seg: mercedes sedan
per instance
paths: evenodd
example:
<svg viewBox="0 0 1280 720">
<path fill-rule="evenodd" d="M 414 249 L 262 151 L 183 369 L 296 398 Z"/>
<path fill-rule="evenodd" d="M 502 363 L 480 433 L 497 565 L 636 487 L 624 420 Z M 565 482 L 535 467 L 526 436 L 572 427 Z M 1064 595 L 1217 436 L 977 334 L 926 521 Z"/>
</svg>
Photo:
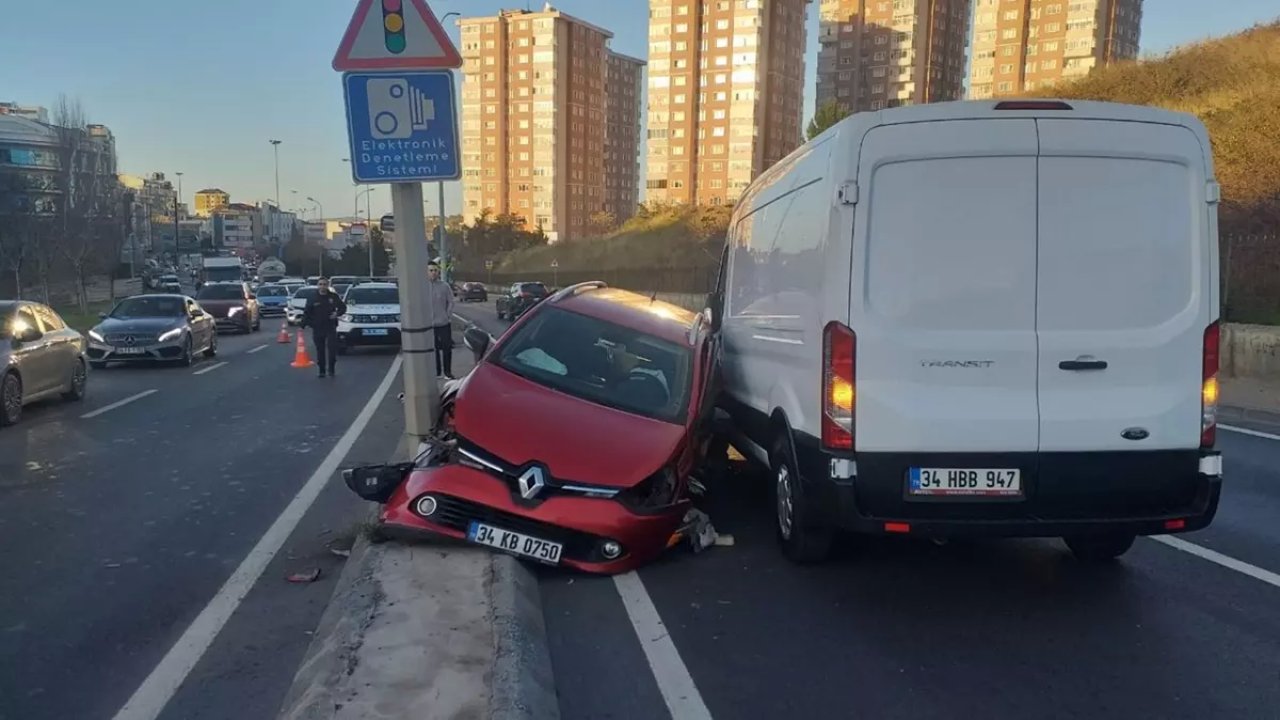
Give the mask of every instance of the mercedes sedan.
<svg viewBox="0 0 1280 720">
<path fill-rule="evenodd" d="M 89 342 L 88 355 L 93 368 L 101 368 L 112 362 L 171 361 L 189 367 L 198 353 L 212 358 L 217 353 L 217 337 L 214 318 L 190 297 L 170 294 L 153 294 L 131 297 L 120 301 L 111 312 L 102 315 L 102 321 L 88 332 Z"/>
</svg>

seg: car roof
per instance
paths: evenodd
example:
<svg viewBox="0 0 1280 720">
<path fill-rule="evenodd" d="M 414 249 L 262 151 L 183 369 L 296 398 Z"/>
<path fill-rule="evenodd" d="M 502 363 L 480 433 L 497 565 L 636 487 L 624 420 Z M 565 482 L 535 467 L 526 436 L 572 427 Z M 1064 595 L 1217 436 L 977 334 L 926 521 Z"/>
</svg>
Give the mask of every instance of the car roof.
<svg viewBox="0 0 1280 720">
<path fill-rule="evenodd" d="M 23 302 L 20 301 L 10 300 L 0 300 L 0 313 L 6 314 L 12 311 Z"/>
<path fill-rule="evenodd" d="M 584 290 L 562 298 L 554 304 L 568 310 L 626 327 L 672 342 L 688 346 L 692 344 L 690 328 L 698 318 L 698 314 L 673 304 L 654 299 L 650 296 L 616 288 L 603 287 Z"/>
<path fill-rule="evenodd" d="M 398 290 L 398 286 L 394 283 L 374 282 L 370 282 L 366 283 L 361 283 L 352 287 L 357 287 L 361 289 L 387 289 Z"/>
</svg>

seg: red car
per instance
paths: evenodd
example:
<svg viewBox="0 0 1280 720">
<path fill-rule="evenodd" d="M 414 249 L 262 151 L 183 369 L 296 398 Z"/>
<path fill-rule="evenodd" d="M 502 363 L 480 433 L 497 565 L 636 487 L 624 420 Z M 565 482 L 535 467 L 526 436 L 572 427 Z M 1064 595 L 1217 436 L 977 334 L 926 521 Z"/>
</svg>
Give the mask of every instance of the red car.
<svg viewBox="0 0 1280 720">
<path fill-rule="evenodd" d="M 461 384 L 453 406 L 453 430 L 457 445 L 446 462 L 412 471 L 380 512 L 384 530 L 420 530 L 484 545 L 540 562 L 600 573 L 626 572 L 662 554 L 689 507 L 686 489 L 707 452 L 714 401 L 709 387 L 715 365 L 714 340 L 705 316 L 599 283 L 586 283 L 561 290 L 528 313 L 491 346 L 487 332 L 469 329 L 468 343 L 482 358 Z"/>
</svg>

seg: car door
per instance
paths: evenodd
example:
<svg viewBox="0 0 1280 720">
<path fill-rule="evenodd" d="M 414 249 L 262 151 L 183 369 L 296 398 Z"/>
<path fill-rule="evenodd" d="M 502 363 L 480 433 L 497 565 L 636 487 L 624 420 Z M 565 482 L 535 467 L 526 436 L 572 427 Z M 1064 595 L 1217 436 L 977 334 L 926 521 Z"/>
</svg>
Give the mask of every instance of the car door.
<svg viewBox="0 0 1280 720">
<path fill-rule="evenodd" d="M 17 309 L 15 317 L 14 337 L 18 337 L 20 328 L 27 327 L 38 329 L 43 334 L 38 339 L 24 342 L 15 340 L 12 355 L 22 377 L 25 396 L 29 398 L 45 394 L 50 389 L 55 370 L 51 367 L 54 363 L 49 350 L 49 338 L 44 333 L 43 326 L 31 305 L 23 304 Z"/>
<path fill-rule="evenodd" d="M 79 334 L 68 329 L 63 320 L 49 307 L 42 305 L 32 305 L 33 312 L 41 322 L 45 336 L 51 375 L 51 383 L 59 387 L 64 381 L 69 384 L 75 363 L 79 362 Z"/>
</svg>

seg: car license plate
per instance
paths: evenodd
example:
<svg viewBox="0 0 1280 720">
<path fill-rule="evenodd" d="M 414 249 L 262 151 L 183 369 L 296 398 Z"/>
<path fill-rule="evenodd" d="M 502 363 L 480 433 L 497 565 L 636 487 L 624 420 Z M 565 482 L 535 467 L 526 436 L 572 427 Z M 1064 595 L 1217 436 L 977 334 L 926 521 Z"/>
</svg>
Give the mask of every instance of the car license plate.
<svg viewBox="0 0 1280 720">
<path fill-rule="evenodd" d="M 145 349 L 138 347 L 119 347 L 114 350 L 115 353 L 125 355 L 140 355 L 145 353 Z"/>
<path fill-rule="evenodd" d="M 388 330 L 384 329 L 365 329 L 362 331 L 364 335 L 373 336 L 384 336 L 388 335 Z"/>
<path fill-rule="evenodd" d="M 466 536 L 469 541 L 554 565 L 559 563 L 563 545 L 477 522 L 471 522 Z"/>
<path fill-rule="evenodd" d="M 1020 469 L 946 468 L 927 468 L 911 467 L 908 476 L 908 494 L 916 496 L 1018 497 L 1022 494 Z"/>
</svg>

